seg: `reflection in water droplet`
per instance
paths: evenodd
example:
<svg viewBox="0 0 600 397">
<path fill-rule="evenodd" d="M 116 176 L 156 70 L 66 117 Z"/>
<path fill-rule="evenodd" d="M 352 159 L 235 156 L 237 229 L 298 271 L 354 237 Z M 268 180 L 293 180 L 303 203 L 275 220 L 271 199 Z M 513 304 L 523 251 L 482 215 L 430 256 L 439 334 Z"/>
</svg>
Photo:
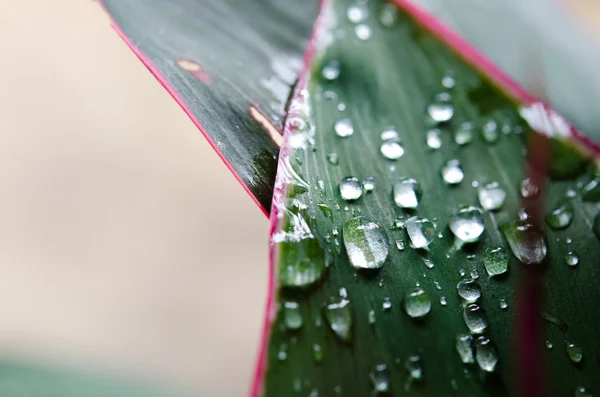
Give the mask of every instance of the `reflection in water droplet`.
<svg viewBox="0 0 600 397">
<path fill-rule="evenodd" d="M 350 6 L 347 10 L 347 17 L 350 22 L 356 24 L 362 22 L 368 18 L 369 14 L 368 9 L 365 5 L 359 4 Z"/>
<path fill-rule="evenodd" d="M 485 228 L 482 210 L 473 206 L 461 206 L 452 216 L 449 222 L 449 228 L 458 239 L 466 243 L 472 243 L 478 241 Z"/>
<path fill-rule="evenodd" d="M 403 156 L 404 152 L 404 149 L 397 140 L 390 139 L 383 142 L 380 147 L 380 152 L 386 159 L 391 160 L 396 160 Z"/>
<path fill-rule="evenodd" d="M 323 77 L 326 79 L 331 81 L 336 79 L 339 77 L 341 70 L 341 66 L 339 61 L 334 59 L 327 61 L 323 67 L 321 72 Z"/>
<path fill-rule="evenodd" d="M 501 299 L 500 302 L 500 308 L 503 309 L 503 310 L 508 308 L 508 303 L 505 299 Z"/>
<path fill-rule="evenodd" d="M 343 199 L 347 201 L 351 201 L 359 199 L 362 195 L 363 189 L 361 182 L 355 177 L 346 177 L 342 179 L 339 185 L 340 194 Z"/>
<path fill-rule="evenodd" d="M 461 145 L 465 145 L 473 141 L 473 124 L 469 122 L 465 122 L 460 124 L 454 132 L 454 140 L 456 144 Z"/>
<path fill-rule="evenodd" d="M 430 312 L 431 306 L 431 301 L 427 293 L 422 288 L 416 288 L 407 292 L 404 301 L 404 307 L 407 314 L 411 317 L 415 318 L 422 317 L 426 315 Z"/>
<path fill-rule="evenodd" d="M 477 281 L 473 279 L 462 279 L 457 285 L 457 290 L 458 294 L 461 298 L 467 302 L 472 303 L 476 301 L 480 298 L 481 294 L 481 289 Z"/>
<path fill-rule="evenodd" d="M 514 255 L 524 264 L 537 264 L 542 263 L 547 254 L 547 246 L 545 237 L 541 230 L 530 224 L 523 222 L 511 222 L 501 226 L 501 229 L 505 236 Z"/>
<path fill-rule="evenodd" d="M 398 17 L 398 12 L 397 8 L 394 4 L 386 3 L 382 5 L 381 10 L 379 15 L 379 19 L 381 23 L 384 27 L 389 28 L 395 25 L 397 21 Z"/>
<path fill-rule="evenodd" d="M 444 182 L 448 184 L 453 185 L 460 183 L 464 178 L 464 173 L 462 169 L 461 164 L 458 160 L 454 159 L 449 161 L 442 167 L 441 172 Z"/>
<path fill-rule="evenodd" d="M 351 308 L 348 300 L 342 298 L 338 300 L 332 299 L 332 303 L 327 305 L 324 310 L 325 317 L 330 327 L 340 340 L 344 342 L 350 342 L 352 337 L 352 326 L 353 320 Z"/>
<path fill-rule="evenodd" d="M 377 223 L 363 216 L 360 216 L 350 220 L 344 225 L 343 232 L 343 241 L 351 263 L 353 267 L 358 268 L 373 269 L 382 267 L 388 255 L 388 239 L 382 227 Z"/>
<path fill-rule="evenodd" d="M 406 227 L 407 233 L 410 239 L 412 246 L 416 248 L 425 248 L 435 239 L 436 233 L 436 229 L 433 223 L 426 218 L 418 217 L 410 217 L 406 222 Z"/>
<path fill-rule="evenodd" d="M 287 328 L 291 330 L 295 330 L 301 328 L 303 321 L 298 303 L 292 301 L 288 301 L 284 303 L 284 322 Z"/>
<path fill-rule="evenodd" d="M 430 117 L 435 121 L 439 123 L 449 121 L 452 117 L 454 113 L 454 108 L 450 94 L 443 92 L 436 95 L 433 101 L 427 108 L 427 112 Z"/>
<path fill-rule="evenodd" d="M 497 141 L 499 136 L 499 130 L 496 121 L 492 120 L 489 120 L 483 125 L 482 130 L 482 135 L 484 139 L 487 143 L 493 143 Z"/>
<path fill-rule="evenodd" d="M 313 358 L 315 362 L 319 363 L 323 361 L 324 355 L 322 348 L 320 345 L 315 343 L 315 344 L 312 345 L 312 348 Z"/>
<path fill-rule="evenodd" d="M 418 182 L 411 178 L 406 178 L 393 185 L 393 195 L 394 201 L 397 206 L 401 208 L 413 209 L 417 208 L 422 195 L 422 191 Z"/>
<path fill-rule="evenodd" d="M 468 334 L 459 334 L 456 336 L 455 345 L 456 349 L 460 357 L 462 362 L 466 364 L 474 363 L 475 361 L 473 353 L 473 337 Z"/>
<path fill-rule="evenodd" d="M 355 27 L 355 33 L 357 37 L 361 40 L 365 41 L 370 39 L 372 35 L 372 33 L 371 29 L 368 25 L 364 24 L 360 24 Z"/>
<path fill-rule="evenodd" d="M 339 163 L 339 159 L 337 153 L 333 152 L 328 154 L 327 157 L 328 162 L 333 165 L 338 165 Z"/>
<path fill-rule="evenodd" d="M 423 375 L 423 371 L 419 355 L 414 355 L 409 357 L 405 363 L 405 367 L 410 377 L 415 380 L 421 379 Z"/>
<path fill-rule="evenodd" d="M 429 148 L 433 150 L 437 150 L 437 149 L 441 148 L 442 144 L 441 133 L 439 129 L 434 129 L 427 131 L 426 138 L 426 143 Z"/>
<path fill-rule="evenodd" d="M 354 132 L 354 129 L 351 120 L 347 118 L 343 118 L 336 121 L 334 128 L 335 133 L 340 137 L 347 137 L 351 136 Z"/>
<path fill-rule="evenodd" d="M 480 334 L 487 328 L 488 324 L 487 316 L 481 307 L 474 303 L 466 306 L 463 312 L 463 316 L 465 323 L 471 332 L 475 334 Z"/>
<path fill-rule="evenodd" d="M 550 212 L 545 218 L 546 222 L 551 228 L 555 230 L 559 230 L 567 228 L 571 224 L 573 217 L 573 206 L 569 203 L 564 203 Z"/>
<path fill-rule="evenodd" d="M 491 211 L 495 211 L 501 209 L 504 204 L 506 196 L 506 193 L 500 186 L 497 182 L 492 182 L 479 187 L 478 191 L 478 195 L 479 201 L 482 207 L 486 210 Z"/>
<path fill-rule="evenodd" d="M 373 395 L 377 395 L 380 393 L 386 393 L 390 391 L 390 372 L 385 364 L 381 364 L 376 366 L 374 370 L 369 374 L 374 389 L 373 391 Z"/>
<path fill-rule="evenodd" d="M 497 353 L 495 348 L 489 338 L 485 336 L 479 336 L 476 341 L 476 360 L 478 364 L 481 369 L 487 372 L 493 372 L 497 364 L 498 360 Z"/>
<path fill-rule="evenodd" d="M 373 177 L 367 177 L 363 182 L 363 187 L 366 192 L 370 192 L 374 190 L 375 186 L 375 181 Z"/>
<path fill-rule="evenodd" d="M 507 255 L 503 248 L 499 247 L 495 248 L 488 248 L 485 252 L 483 258 L 483 262 L 487 272 L 490 277 L 496 276 L 502 274 L 506 272 L 508 268 L 509 260 Z"/>
<path fill-rule="evenodd" d="M 523 198 L 533 198 L 537 196 L 539 192 L 539 187 L 536 185 L 534 183 L 530 178 L 526 178 L 521 182 L 520 187 L 520 192 Z"/>
<path fill-rule="evenodd" d="M 577 266 L 579 262 L 579 257 L 577 253 L 572 251 L 570 253 L 569 251 L 565 257 L 565 260 L 568 266 L 573 267 Z"/>
<path fill-rule="evenodd" d="M 577 364 L 581 362 L 583 357 L 583 352 L 582 348 L 577 345 L 573 343 L 567 342 L 566 345 L 566 352 L 568 357 L 571 362 Z"/>
</svg>

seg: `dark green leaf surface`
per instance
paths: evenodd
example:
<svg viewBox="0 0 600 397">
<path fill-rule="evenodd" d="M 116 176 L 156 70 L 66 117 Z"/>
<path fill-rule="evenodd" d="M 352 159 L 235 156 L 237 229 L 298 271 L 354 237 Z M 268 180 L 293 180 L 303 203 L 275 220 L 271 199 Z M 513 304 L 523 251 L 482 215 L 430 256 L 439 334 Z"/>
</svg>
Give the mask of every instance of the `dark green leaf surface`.
<svg viewBox="0 0 600 397">
<path fill-rule="evenodd" d="M 277 129 L 281 126 L 286 101 L 301 66 L 304 49 L 317 13 L 317 1 L 273 0 L 130 0 L 101 0 L 117 25 L 156 76 L 188 111 L 235 173 L 267 212 L 270 206 L 278 147 L 265 128 L 252 117 L 249 111 L 251 104 L 261 110 Z M 187 68 L 199 69 L 191 72 L 177 64 L 182 60 L 187 61 Z"/>
<path fill-rule="evenodd" d="M 368 2 L 369 17 L 363 23 L 371 29 L 371 38 L 361 41 L 346 16 L 351 0 L 334 0 L 324 26 L 333 25 L 320 31 L 316 46 L 324 50 L 313 58 L 311 79 L 294 99 L 287 124 L 289 131 L 279 166 L 272 221 L 278 227 L 272 237 L 276 274 L 282 277 L 275 293 L 279 303 L 268 346 L 264 392 L 265 396 L 375 396 L 373 380 L 382 377 L 376 366 L 384 364 L 389 372 L 389 395 L 438 396 L 516 396 L 514 375 L 518 358 L 515 342 L 516 319 L 521 309 L 516 299 L 516 289 L 526 269 L 513 253 L 506 238 L 535 247 L 540 235 L 512 233 L 510 223 L 516 221 L 523 203 L 520 193 L 525 167 L 527 124 L 519 117 L 518 105 L 401 11 L 392 27 L 383 27 L 378 18 L 391 9 L 380 0 Z M 600 316 L 595 307 L 600 298 L 598 261 L 600 245 L 592 230 L 599 205 L 573 194 L 588 177 L 580 175 L 590 159 L 568 138 L 553 138 L 551 166 L 557 179 L 547 180 L 543 215 L 569 201 L 574 213 L 569 226 L 556 230 L 541 224 L 548 251 L 544 261 L 545 308 L 542 314 L 546 333 L 539 338 L 549 394 L 557 396 L 572 395 L 578 385 L 594 392 L 600 391 Z M 456 335 L 470 332 L 462 316 L 465 305 L 457 293 L 457 282 L 476 275 L 482 292 L 479 303 L 490 321 L 485 333 L 498 349 L 499 362 L 493 374 L 484 373 L 477 364 L 463 364 L 455 348 Z M 506 193 L 506 201 L 498 212 L 483 211 L 485 230 L 478 243 L 459 246 L 447 224 L 460 205 L 480 206 L 477 186 L 496 181 Z M 386 237 L 371 239 L 371 247 L 388 240 L 389 255 L 380 269 L 356 269 L 350 265 L 345 224 L 360 215 L 379 224 Z M 449 92 L 455 111 L 450 122 L 438 125 L 443 146 L 435 151 L 426 145 L 426 132 L 435 126 L 425 112 L 438 92 Z M 406 219 L 415 215 L 428 218 L 438 226 L 428 252 L 411 248 L 407 232 L 396 219 Z M 393 204 L 392 185 L 406 177 L 414 178 L 423 190 L 421 201 L 415 210 L 404 210 Z M 351 202 L 340 198 L 339 182 L 350 175 L 362 181 L 371 176 L 375 182 L 374 190 Z M 419 285 L 431 299 L 431 312 L 419 319 L 410 318 L 406 313 L 407 295 Z M 485 251 L 501 247 L 510 259 L 507 273 L 489 278 L 483 263 Z M 387 160 L 380 151 L 382 132 L 390 126 L 396 129 L 405 153 L 396 161 Z M 465 179 L 453 187 L 444 183 L 440 170 L 451 158 L 460 160 Z M 473 142 L 462 146 L 455 143 L 455 135 L 463 121 L 473 123 Z M 355 133 L 343 139 L 334 132 L 334 124 L 342 118 L 351 119 Z M 322 77 L 322 67 L 332 60 L 340 62 L 340 76 L 332 82 Z M 405 364 L 418 354 L 423 370 L 422 379 L 411 379 Z M 298 304 L 303 326 L 288 327 L 290 301 Z M 573 365 L 566 353 L 567 342 L 582 347 L 583 360 Z M 484 139 L 484 125 L 493 120 L 500 131 L 494 143 Z M 569 252 L 579 253 L 579 264 L 568 267 L 566 257 Z M 456 83 L 452 89 L 442 85 L 443 76 L 452 76 Z M 520 256 L 536 261 L 538 252 Z M 396 241 L 403 241 L 404 250 L 396 248 Z M 376 256 L 364 256 L 376 264 Z M 547 339 L 553 348 L 543 347 Z M 338 161 L 329 161 L 335 152 Z M 598 184 L 588 183 L 591 191 Z"/>
</svg>

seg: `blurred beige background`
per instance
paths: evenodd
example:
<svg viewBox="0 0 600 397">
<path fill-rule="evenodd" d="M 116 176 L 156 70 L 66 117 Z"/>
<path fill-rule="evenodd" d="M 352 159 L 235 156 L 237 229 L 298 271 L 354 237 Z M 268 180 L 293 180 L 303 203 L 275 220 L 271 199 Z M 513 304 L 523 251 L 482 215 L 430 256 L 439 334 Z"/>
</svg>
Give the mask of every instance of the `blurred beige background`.
<svg viewBox="0 0 600 397">
<path fill-rule="evenodd" d="M 247 392 L 259 338 L 267 275 L 267 220 L 246 195 L 186 116 L 111 30 L 107 18 L 91 0 L 0 0 L 0 271 L 0 356 L 4 359 L 17 358 L 75 368 L 120 371 L 158 381 L 204 396 L 241 396 Z M 579 0 L 571 2 L 598 33 L 598 2 Z"/>
<path fill-rule="evenodd" d="M 183 112 L 109 27 L 109 21 L 98 5 L 89 0 L 0 0 L 0 263 L 0 357 L 5 360 L 15 357 L 42 363 L 126 372 L 171 384 L 204 396 L 241 396 L 247 392 L 259 339 L 267 277 L 267 219 L 240 187 Z"/>
</svg>

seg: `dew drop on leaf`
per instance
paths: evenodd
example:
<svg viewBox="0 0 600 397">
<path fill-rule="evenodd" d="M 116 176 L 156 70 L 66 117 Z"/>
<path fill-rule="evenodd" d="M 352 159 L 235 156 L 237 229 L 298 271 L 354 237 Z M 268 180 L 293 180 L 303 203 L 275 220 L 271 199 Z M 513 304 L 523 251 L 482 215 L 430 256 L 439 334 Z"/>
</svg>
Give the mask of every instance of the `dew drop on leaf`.
<svg viewBox="0 0 600 397">
<path fill-rule="evenodd" d="M 574 393 L 574 397 L 593 397 L 593 395 L 592 394 L 587 392 L 586 388 L 582 386 L 577 386 Z"/>
<path fill-rule="evenodd" d="M 579 257 L 577 253 L 573 251 L 569 252 L 565 255 L 565 260 L 568 266 L 572 267 L 576 267 L 578 265 L 579 261 Z"/>
<path fill-rule="evenodd" d="M 546 222 L 551 228 L 555 230 L 559 230 L 567 228 L 571 224 L 573 217 L 573 206 L 569 203 L 565 203 L 552 210 L 545 218 Z"/>
<path fill-rule="evenodd" d="M 449 228 L 460 241 L 467 243 L 472 243 L 478 241 L 485 228 L 482 210 L 477 207 L 471 206 L 460 206 L 452 216 L 449 222 Z"/>
<path fill-rule="evenodd" d="M 441 174 L 444 182 L 447 184 L 452 185 L 459 184 L 464 178 L 464 173 L 461 164 L 459 160 L 454 159 L 450 160 L 444 164 L 441 170 Z"/>
<path fill-rule="evenodd" d="M 553 344 L 548 340 L 546 340 L 545 345 L 548 349 L 552 349 L 553 348 Z"/>
<path fill-rule="evenodd" d="M 472 142 L 473 138 L 473 124 L 469 122 L 462 122 L 457 128 L 454 132 L 454 140 L 456 144 L 461 145 L 466 145 L 471 142 Z"/>
<path fill-rule="evenodd" d="M 417 380 L 421 379 L 423 375 L 423 370 L 420 358 L 418 355 L 415 355 L 408 357 L 405 363 L 405 367 L 411 379 Z"/>
<path fill-rule="evenodd" d="M 474 363 L 475 361 L 473 353 L 473 337 L 468 334 L 457 334 L 455 342 L 455 347 L 460 357 L 462 362 L 466 364 Z"/>
<path fill-rule="evenodd" d="M 395 243 L 397 248 L 397 249 L 401 251 L 405 249 L 405 245 L 403 240 L 401 239 L 397 239 Z"/>
<path fill-rule="evenodd" d="M 342 118 L 342 119 L 337 120 L 334 125 L 334 130 L 337 136 L 342 137 L 347 137 L 351 136 L 354 132 L 354 128 L 352 123 L 350 119 L 346 118 Z"/>
<path fill-rule="evenodd" d="M 281 344 L 279 347 L 278 354 L 277 352 L 277 357 L 279 361 L 284 361 L 287 359 L 288 353 L 287 355 L 288 345 L 286 344 Z"/>
<path fill-rule="evenodd" d="M 526 178 L 521 182 L 520 187 L 520 192 L 522 197 L 525 198 L 533 198 L 537 196 L 539 192 L 539 188 L 530 178 Z"/>
<path fill-rule="evenodd" d="M 350 22 L 356 24 L 364 21 L 368 18 L 369 14 L 368 8 L 365 5 L 359 4 L 348 7 L 347 12 L 347 17 Z"/>
<path fill-rule="evenodd" d="M 376 315 L 374 310 L 372 309 L 371 309 L 368 314 L 368 321 L 371 325 L 375 324 L 376 320 Z"/>
<path fill-rule="evenodd" d="M 370 192 L 374 190 L 375 188 L 375 181 L 373 177 L 367 177 L 363 182 L 363 187 L 366 192 Z"/>
<path fill-rule="evenodd" d="M 339 61 L 334 59 L 332 59 L 325 63 L 323 67 L 321 72 L 323 77 L 328 80 L 332 81 L 338 78 L 340 74 L 341 70 L 341 66 Z"/>
<path fill-rule="evenodd" d="M 396 130 L 392 127 L 387 127 L 381 134 L 381 139 L 382 141 L 393 140 L 399 140 L 399 134 L 397 130 Z"/>
<path fill-rule="evenodd" d="M 389 297 L 385 297 L 382 304 L 382 308 L 387 311 L 387 310 L 391 309 L 392 305 L 391 301 Z"/>
<path fill-rule="evenodd" d="M 331 303 L 325 306 L 324 311 L 325 317 L 331 329 L 342 342 L 350 342 L 352 338 L 352 331 L 353 317 L 349 301 L 343 298 L 339 299 L 332 299 Z"/>
<path fill-rule="evenodd" d="M 423 317 L 429 313 L 431 308 L 431 301 L 427 293 L 421 288 L 416 288 L 407 292 L 404 301 L 404 308 L 406 312 L 410 317 L 415 318 Z"/>
<path fill-rule="evenodd" d="M 442 79 L 441 82 L 442 86 L 446 88 L 450 89 L 454 87 L 456 83 L 454 78 L 453 77 L 449 75 L 445 75 Z"/>
<path fill-rule="evenodd" d="M 442 306 L 446 306 L 447 304 L 447 300 L 445 296 L 441 296 L 440 299 L 440 303 Z"/>
<path fill-rule="evenodd" d="M 433 150 L 437 150 L 437 149 L 441 148 L 442 144 L 441 133 L 439 129 L 432 129 L 426 132 L 426 143 L 429 148 Z"/>
<path fill-rule="evenodd" d="M 454 113 L 454 108 L 450 94 L 443 92 L 437 94 L 434 98 L 432 103 L 427 107 L 427 112 L 431 119 L 438 123 L 447 122 L 453 117 Z"/>
<path fill-rule="evenodd" d="M 288 301 L 284 303 L 284 322 L 287 328 L 287 329 L 294 330 L 298 329 L 302 327 L 303 321 L 300 311 L 298 302 Z"/>
<path fill-rule="evenodd" d="M 327 155 L 327 159 L 330 164 L 334 165 L 338 165 L 339 163 L 339 159 L 337 153 L 333 152 Z"/>
<path fill-rule="evenodd" d="M 425 248 L 436 238 L 436 229 L 433 223 L 426 218 L 416 216 L 408 219 L 405 224 L 406 229 L 412 245 L 415 248 Z"/>
<path fill-rule="evenodd" d="M 482 129 L 482 136 L 484 140 L 488 143 L 493 143 L 497 141 L 499 136 L 499 130 L 496 121 L 492 120 L 488 120 L 487 122 L 483 124 Z"/>
<path fill-rule="evenodd" d="M 478 190 L 478 195 L 479 201 L 481 205 L 485 210 L 492 211 L 496 211 L 502 208 L 505 202 L 506 193 L 500 186 L 497 182 L 493 182 L 480 186 Z"/>
<path fill-rule="evenodd" d="M 474 279 L 462 279 L 457 285 L 457 291 L 459 296 L 465 301 L 469 303 L 476 302 L 481 296 L 481 289 L 478 282 Z"/>
<path fill-rule="evenodd" d="M 389 250 L 388 243 L 388 239 L 381 225 L 363 216 L 359 216 L 350 220 L 344 225 L 343 232 L 343 241 L 351 263 L 354 268 L 361 269 L 374 269 L 382 267 L 388 255 Z"/>
<path fill-rule="evenodd" d="M 545 237 L 541 230 L 532 225 L 522 221 L 506 223 L 500 227 L 505 236 L 514 255 L 520 261 L 525 264 L 537 264 L 542 263 L 547 254 L 547 246 Z"/>
<path fill-rule="evenodd" d="M 390 374 L 389 370 L 385 364 L 378 364 L 374 369 L 369 375 L 374 389 L 372 394 L 377 395 L 380 393 L 386 393 L 390 391 Z"/>
<path fill-rule="evenodd" d="M 493 372 L 497 364 L 498 358 L 496 349 L 491 341 L 488 337 L 484 336 L 479 336 L 475 342 L 476 352 L 476 360 L 480 368 L 484 371 L 489 372 Z"/>
<path fill-rule="evenodd" d="M 362 195 L 363 191 L 363 187 L 361 182 L 355 177 L 346 177 L 341 180 L 339 185 L 339 189 L 341 197 L 347 201 L 353 201 L 359 199 Z"/>
<path fill-rule="evenodd" d="M 400 208 L 413 209 L 417 208 L 419 204 L 420 200 L 422 196 L 422 190 L 418 182 L 411 178 L 405 178 L 397 183 L 393 184 L 393 196 L 395 204 Z"/>
<path fill-rule="evenodd" d="M 489 276 L 492 277 L 503 274 L 507 271 L 509 262 L 508 256 L 502 247 L 495 248 L 489 248 L 484 252 L 483 259 L 484 266 Z"/>
<path fill-rule="evenodd" d="M 323 361 L 324 355 L 322 348 L 319 344 L 314 343 L 312 346 L 312 352 L 313 358 L 315 362 L 319 363 Z"/>
<path fill-rule="evenodd" d="M 577 364 L 581 362 L 583 358 L 583 352 L 582 348 L 575 344 L 574 343 L 566 342 L 566 352 L 567 356 L 572 363 Z"/>
<path fill-rule="evenodd" d="M 370 39 L 372 35 L 372 33 L 371 29 L 368 25 L 364 24 L 360 24 L 356 26 L 355 27 L 355 33 L 358 39 L 365 41 Z"/>
<path fill-rule="evenodd" d="M 508 301 L 507 303 L 506 299 L 501 299 L 499 304 L 501 309 L 503 309 L 503 310 L 508 308 Z"/>
<path fill-rule="evenodd" d="M 382 5 L 381 10 L 379 15 L 379 19 L 382 26 L 389 28 L 393 27 L 396 23 L 398 18 L 398 12 L 397 8 L 394 4 L 386 3 Z"/>
<path fill-rule="evenodd" d="M 487 328 L 488 324 L 487 316 L 483 310 L 479 305 L 473 303 L 468 305 L 464 309 L 463 314 L 463 318 L 467 326 L 472 333 L 476 334 L 480 334 Z"/>
<path fill-rule="evenodd" d="M 397 140 L 393 139 L 390 139 L 383 141 L 380 147 L 380 152 L 386 159 L 391 160 L 396 160 L 403 156 L 404 152 L 404 148 Z"/>
</svg>

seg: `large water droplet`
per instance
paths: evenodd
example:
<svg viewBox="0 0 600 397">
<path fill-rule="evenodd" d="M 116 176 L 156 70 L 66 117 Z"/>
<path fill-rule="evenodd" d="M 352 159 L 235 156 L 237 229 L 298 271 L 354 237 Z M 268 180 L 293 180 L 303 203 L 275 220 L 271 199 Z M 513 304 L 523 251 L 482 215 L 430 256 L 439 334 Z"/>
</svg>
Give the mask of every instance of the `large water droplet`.
<svg viewBox="0 0 600 397">
<path fill-rule="evenodd" d="M 323 67 L 321 72 L 323 77 L 326 79 L 331 81 L 336 79 L 339 77 L 341 70 L 341 66 L 339 61 L 334 59 L 327 61 Z"/>
<path fill-rule="evenodd" d="M 301 328 L 303 321 L 300 311 L 298 302 L 288 301 L 284 303 L 284 322 L 287 328 L 291 330 L 295 330 Z"/>
<path fill-rule="evenodd" d="M 404 152 L 404 149 L 400 143 L 396 140 L 392 139 L 388 139 L 381 144 L 380 151 L 385 158 L 389 160 L 396 160 L 403 156 Z"/>
<path fill-rule="evenodd" d="M 533 198 L 537 196 L 539 192 L 539 188 L 530 178 L 526 178 L 521 182 L 520 187 L 520 192 L 523 198 Z"/>
<path fill-rule="evenodd" d="M 489 372 L 493 372 L 497 364 L 498 360 L 497 353 L 495 348 L 489 338 L 485 336 L 479 336 L 476 341 L 476 360 L 480 368 L 484 371 Z"/>
<path fill-rule="evenodd" d="M 339 185 L 339 189 L 341 197 L 345 200 L 350 201 L 359 199 L 362 195 L 363 191 L 363 187 L 360 181 L 355 177 L 346 177 L 341 180 Z"/>
<path fill-rule="evenodd" d="M 401 208 L 415 209 L 419 204 L 422 195 L 422 191 L 418 182 L 411 178 L 406 178 L 401 181 L 393 185 L 393 196 L 395 204 Z"/>
<path fill-rule="evenodd" d="M 373 395 L 377 395 L 380 393 L 386 393 L 390 391 L 390 374 L 389 370 L 385 364 L 381 364 L 376 366 L 374 370 L 369 374 L 374 389 L 373 391 Z"/>
<path fill-rule="evenodd" d="M 435 121 L 439 123 L 449 121 L 452 117 L 454 113 L 454 108 L 450 94 L 443 92 L 436 95 L 433 101 L 427 108 L 427 112 L 430 117 Z"/>
<path fill-rule="evenodd" d="M 460 124 L 454 132 L 454 140 L 456 144 L 461 145 L 465 145 L 473 141 L 473 126 L 471 122 L 465 122 Z"/>
<path fill-rule="evenodd" d="M 343 241 L 352 266 L 356 268 L 373 269 L 382 267 L 388 255 L 388 239 L 381 225 L 363 216 L 359 216 L 350 220 L 344 225 L 343 232 Z"/>
<path fill-rule="evenodd" d="M 468 243 L 472 243 L 478 241 L 485 228 L 482 210 L 473 206 L 461 206 L 452 216 L 449 222 L 450 229 L 457 238 L 463 242 Z"/>
<path fill-rule="evenodd" d="M 331 302 L 325 307 L 324 311 L 325 317 L 330 327 L 340 340 L 344 342 L 350 342 L 352 338 L 352 329 L 353 317 L 349 300 L 336 298 L 331 300 Z"/>
<path fill-rule="evenodd" d="M 583 358 L 583 351 L 581 347 L 573 343 L 567 342 L 566 343 L 566 353 L 569 359 L 572 363 L 577 364 L 581 362 Z"/>
<path fill-rule="evenodd" d="M 354 132 L 353 124 L 352 124 L 351 120 L 347 118 L 343 118 L 336 121 L 334 128 L 335 133 L 340 137 L 347 137 L 351 136 Z"/>
<path fill-rule="evenodd" d="M 369 14 L 368 9 L 365 5 L 359 4 L 348 7 L 347 12 L 347 17 L 350 22 L 356 24 L 362 22 L 368 18 Z"/>
<path fill-rule="evenodd" d="M 433 150 L 437 150 L 437 149 L 441 148 L 442 144 L 441 133 L 439 129 L 433 129 L 426 132 L 426 143 L 429 148 Z"/>
<path fill-rule="evenodd" d="M 486 210 L 491 211 L 495 211 L 501 209 L 504 204 L 506 196 L 506 193 L 500 186 L 497 182 L 492 182 L 479 187 L 478 191 L 478 195 L 479 201 L 482 207 Z"/>
<path fill-rule="evenodd" d="M 463 316 L 465 323 L 471 332 L 475 334 L 480 334 L 487 328 L 488 324 L 487 316 L 481 307 L 474 303 L 466 306 L 463 312 Z"/>
<path fill-rule="evenodd" d="M 577 253 L 572 251 L 570 252 L 568 252 L 565 257 L 565 260 L 568 266 L 573 267 L 577 266 L 579 262 L 579 257 Z"/>
<path fill-rule="evenodd" d="M 549 213 L 545 218 L 546 222 L 552 229 L 559 230 L 567 228 L 571 224 L 573 217 L 573 206 L 569 203 L 564 203 Z"/>
<path fill-rule="evenodd" d="M 423 375 L 423 370 L 420 358 L 418 355 L 415 355 L 408 357 L 405 363 L 405 367 L 410 377 L 415 380 L 421 379 Z"/>
<path fill-rule="evenodd" d="M 355 33 L 357 37 L 361 40 L 365 41 L 370 39 L 372 35 L 372 32 L 370 26 L 365 24 L 360 24 L 356 26 L 355 27 Z"/>
<path fill-rule="evenodd" d="M 499 130 L 496 121 L 492 120 L 490 120 L 483 124 L 482 129 L 482 136 L 484 140 L 488 143 L 493 143 L 497 141 L 499 136 Z"/>
<path fill-rule="evenodd" d="M 435 239 L 436 235 L 436 229 L 433 223 L 426 218 L 419 217 L 415 216 L 410 218 L 406 221 L 406 227 L 407 233 L 410 239 L 412 246 L 416 248 L 425 248 Z"/>
<path fill-rule="evenodd" d="M 443 179 L 446 184 L 454 185 L 460 183 L 464 178 L 464 173 L 461 164 L 459 160 L 454 159 L 450 160 L 444 164 L 441 170 L 441 174 Z"/>
<path fill-rule="evenodd" d="M 473 339 L 471 335 L 467 334 L 458 334 L 456 337 L 455 346 L 458 353 L 460 357 L 462 362 L 466 364 L 474 363 L 475 361 L 473 353 Z"/>
<path fill-rule="evenodd" d="M 472 303 L 476 301 L 480 298 L 481 294 L 481 289 L 478 283 L 475 279 L 462 279 L 457 285 L 457 291 L 460 297 L 467 302 Z"/>
<path fill-rule="evenodd" d="M 483 262 L 487 272 L 489 276 L 493 277 L 502 274 L 506 272 L 508 268 L 509 260 L 507 255 L 503 248 L 499 247 L 495 248 L 487 248 L 483 256 Z"/>
<path fill-rule="evenodd" d="M 513 253 L 523 264 L 537 264 L 542 263 L 547 254 L 547 246 L 545 237 L 541 230 L 530 224 L 520 221 L 503 224 L 501 229 L 506 238 Z"/>
<path fill-rule="evenodd" d="M 411 317 L 415 318 L 422 317 L 428 314 L 431 308 L 431 301 L 427 293 L 423 289 L 419 288 L 415 288 L 407 293 L 404 300 L 404 307 L 407 314 Z"/>
</svg>

